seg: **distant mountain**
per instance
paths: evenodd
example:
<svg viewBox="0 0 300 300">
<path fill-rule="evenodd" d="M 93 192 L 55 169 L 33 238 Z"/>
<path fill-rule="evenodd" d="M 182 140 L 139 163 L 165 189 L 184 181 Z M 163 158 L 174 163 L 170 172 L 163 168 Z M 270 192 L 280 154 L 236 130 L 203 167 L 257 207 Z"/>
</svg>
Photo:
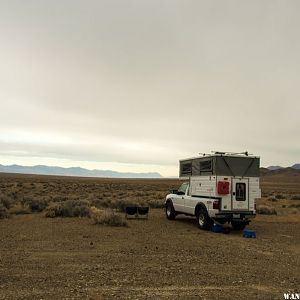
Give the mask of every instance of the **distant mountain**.
<svg viewBox="0 0 300 300">
<path fill-rule="evenodd" d="M 49 175 L 68 176 L 91 177 L 105 177 L 128 178 L 160 178 L 162 177 L 159 173 L 155 172 L 143 173 L 121 172 L 114 171 L 108 170 L 90 170 L 79 167 L 73 167 L 69 168 L 46 166 L 44 165 L 30 166 L 12 165 L 8 166 L 0 165 L 0 172 L 7 173 L 35 174 L 40 175 Z"/>
<path fill-rule="evenodd" d="M 267 168 L 267 169 L 272 170 L 282 169 L 284 167 L 278 166 L 270 166 L 268 167 Z"/>
<path fill-rule="evenodd" d="M 268 170 L 272 170 L 287 169 L 281 166 L 271 166 L 267 167 Z M 296 164 L 295 164 L 290 167 L 287 168 L 297 169 L 300 169 L 300 164 L 298 163 Z"/>
<path fill-rule="evenodd" d="M 295 163 L 292 167 L 291 165 L 291 168 L 296 169 L 300 169 L 300 165 L 298 162 L 296 165 Z"/>
</svg>

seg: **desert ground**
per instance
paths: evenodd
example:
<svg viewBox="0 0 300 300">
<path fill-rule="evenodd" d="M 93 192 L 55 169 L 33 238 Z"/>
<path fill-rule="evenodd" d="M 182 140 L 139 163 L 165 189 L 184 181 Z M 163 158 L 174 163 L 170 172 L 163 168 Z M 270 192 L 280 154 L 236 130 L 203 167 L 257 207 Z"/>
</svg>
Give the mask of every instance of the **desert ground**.
<svg viewBox="0 0 300 300">
<path fill-rule="evenodd" d="M 283 293 L 300 291 L 300 183 L 298 176 L 289 178 L 271 177 L 263 177 L 261 183 L 263 197 L 257 205 L 265 208 L 247 228 L 256 230 L 257 239 L 244 239 L 240 231 L 232 231 L 228 234 L 217 233 L 199 230 L 193 217 L 179 216 L 173 221 L 167 220 L 164 213 L 163 200 L 169 189 L 177 188 L 180 183 L 178 179 L 106 179 L 0 174 L 0 198 L 2 217 L 0 221 L 0 299 L 259 299 L 284 299 Z M 123 204 L 138 203 L 151 206 L 148 220 L 127 220 L 127 226 L 111 226 L 95 223 L 92 217 L 88 215 L 86 207 L 94 207 L 99 210 L 116 210 L 123 219 Z M 67 218 L 58 214 L 67 211 L 61 204 L 67 202 L 71 208 L 74 203 L 82 203 Z"/>
</svg>

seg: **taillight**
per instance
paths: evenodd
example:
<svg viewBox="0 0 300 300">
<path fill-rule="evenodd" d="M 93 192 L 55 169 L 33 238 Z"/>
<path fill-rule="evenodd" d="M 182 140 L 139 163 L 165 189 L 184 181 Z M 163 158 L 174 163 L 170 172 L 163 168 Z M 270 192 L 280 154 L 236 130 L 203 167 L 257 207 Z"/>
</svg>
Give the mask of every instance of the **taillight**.
<svg viewBox="0 0 300 300">
<path fill-rule="evenodd" d="M 218 201 L 213 201 L 213 209 L 220 209 L 220 202 Z"/>
</svg>

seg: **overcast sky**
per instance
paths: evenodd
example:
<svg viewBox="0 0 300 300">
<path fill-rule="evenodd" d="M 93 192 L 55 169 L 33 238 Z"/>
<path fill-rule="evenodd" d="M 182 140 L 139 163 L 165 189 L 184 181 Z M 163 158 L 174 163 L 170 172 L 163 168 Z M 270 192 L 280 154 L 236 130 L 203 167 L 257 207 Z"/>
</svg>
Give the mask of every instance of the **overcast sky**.
<svg viewBox="0 0 300 300">
<path fill-rule="evenodd" d="M 47 1 L 0 0 L 0 164 L 17 164 L 30 165 L 41 164 L 141 172 L 157 171 L 166 176 L 178 175 L 178 160 L 213 150 L 240 152 L 246 150 L 261 157 L 261 165 L 291 165 L 300 161 L 300 1 L 249 1 L 134 0 L 80 1 L 73 0 Z"/>
</svg>

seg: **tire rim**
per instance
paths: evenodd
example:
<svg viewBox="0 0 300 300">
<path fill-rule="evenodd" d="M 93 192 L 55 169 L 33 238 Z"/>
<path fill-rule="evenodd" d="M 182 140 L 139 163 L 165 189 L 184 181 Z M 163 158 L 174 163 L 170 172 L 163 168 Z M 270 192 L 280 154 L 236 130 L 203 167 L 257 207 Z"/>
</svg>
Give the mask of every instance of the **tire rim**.
<svg viewBox="0 0 300 300">
<path fill-rule="evenodd" d="M 171 214 L 171 208 L 168 204 L 167 209 L 167 216 L 170 216 Z"/>
<path fill-rule="evenodd" d="M 199 224 L 201 227 L 204 226 L 205 220 L 205 218 L 203 214 L 200 214 L 198 220 Z"/>
</svg>

